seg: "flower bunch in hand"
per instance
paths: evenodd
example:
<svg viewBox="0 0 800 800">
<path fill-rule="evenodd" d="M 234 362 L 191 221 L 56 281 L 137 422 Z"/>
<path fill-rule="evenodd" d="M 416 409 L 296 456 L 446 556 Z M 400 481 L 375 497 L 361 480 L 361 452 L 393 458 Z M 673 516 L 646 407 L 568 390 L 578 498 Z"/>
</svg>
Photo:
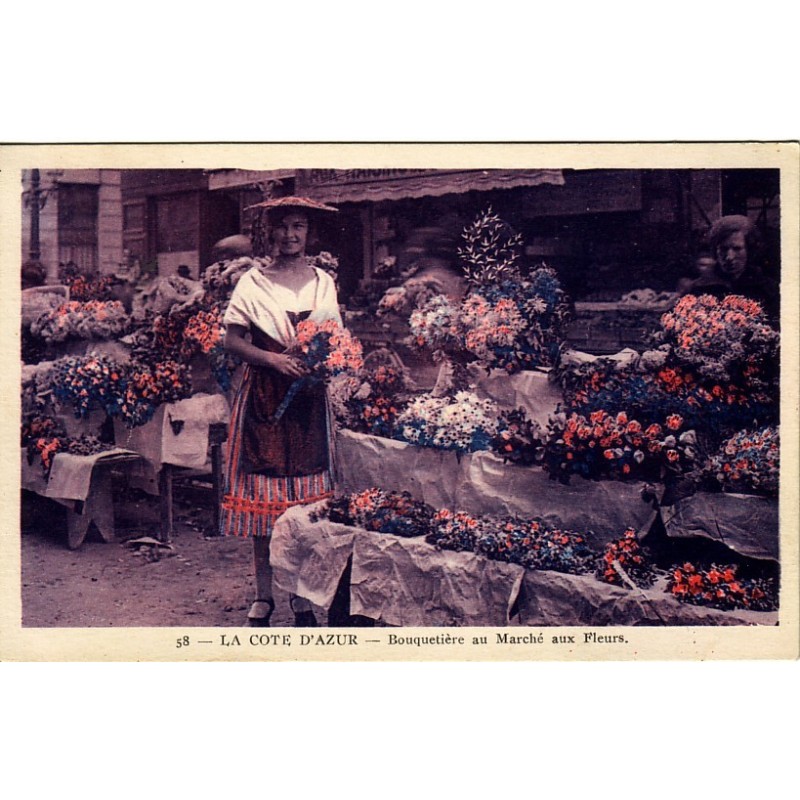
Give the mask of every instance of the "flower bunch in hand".
<svg viewBox="0 0 800 800">
<path fill-rule="evenodd" d="M 357 373 L 363 366 L 363 349 L 360 342 L 334 320 L 327 320 L 321 323 L 308 319 L 299 322 L 296 329 L 296 344 L 289 350 L 298 356 L 310 375 L 322 380 L 345 373 Z"/>
<path fill-rule="evenodd" d="M 297 356 L 307 373 L 293 382 L 273 415 L 273 421 L 279 421 L 296 395 L 303 387 L 317 383 L 324 383 L 335 377 L 345 375 L 355 376 L 363 368 L 363 350 L 360 342 L 334 320 L 326 320 L 322 322 L 307 319 L 299 322 L 296 328 L 296 340 L 287 352 Z"/>
</svg>

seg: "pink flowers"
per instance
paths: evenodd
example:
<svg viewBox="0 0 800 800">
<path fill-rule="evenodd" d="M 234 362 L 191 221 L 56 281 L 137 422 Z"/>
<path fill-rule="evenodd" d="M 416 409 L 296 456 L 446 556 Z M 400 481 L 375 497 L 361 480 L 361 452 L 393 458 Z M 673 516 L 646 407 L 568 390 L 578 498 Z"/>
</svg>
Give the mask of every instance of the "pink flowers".
<svg viewBox="0 0 800 800">
<path fill-rule="evenodd" d="M 360 342 L 334 320 L 327 320 L 321 323 L 310 320 L 302 320 L 297 327 L 296 347 L 305 365 L 313 375 L 323 378 L 330 377 L 346 372 L 356 372 L 363 367 L 363 350 Z"/>
<path fill-rule="evenodd" d="M 778 427 L 766 427 L 756 431 L 741 431 L 723 443 L 718 452 L 711 458 L 708 468 L 724 491 L 763 494 L 770 496 L 777 496 L 779 487 L 780 465 L 780 454 L 779 431 Z"/>
<path fill-rule="evenodd" d="M 661 340 L 671 346 L 674 357 L 678 362 L 695 370 L 701 377 L 726 382 L 739 377 L 749 365 L 760 364 L 776 356 L 780 334 L 769 326 L 766 315 L 759 303 L 739 295 L 729 295 L 720 300 L 710 295 L 695 296 L 687 295 L 678 302 L 673 310 L 663 315 L 661 321 L 662 327 Z"/>
<path fill-rule="evenodd" d="M 33 335 L 51 342 L 62 342 L 69 338 L 96 339 L 108 339 L 122 334 L 129 326 L 129 318 L 122 304 L 117 301 L 107 301 L 91 300 L 87 302 L 70 301 L 53 310 L 49 310 L 40 315 L 31 325 L 31 331 Z"/>
</svg>

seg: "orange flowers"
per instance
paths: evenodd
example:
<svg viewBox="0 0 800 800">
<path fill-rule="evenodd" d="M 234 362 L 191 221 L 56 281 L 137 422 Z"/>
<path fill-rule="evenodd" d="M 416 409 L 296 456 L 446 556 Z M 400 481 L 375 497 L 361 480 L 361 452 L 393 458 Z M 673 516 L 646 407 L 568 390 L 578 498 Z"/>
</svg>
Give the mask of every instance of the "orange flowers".
<svg viewBox="0 0 800 800">
<path fill-rule="evenodd" d="M 676 599 L 697 604 L 708 605 L 725 610 L 740 608 L 749 608 L 757 610 L 770 610 L 777 606 L 777 596 L 773 582 L 769 579 L 755 578 L 744 580 L 736 580 L 737 567 L 733 566 L 721 567 L 712 564 L 708 569 L 699 568 L 689 562 L 672 571 L 668 585 L 668 590 Z"/>
<path fill-rule="evenodd" d="M 676 414 L 672 414 L 667 417 L 666 423 L 668 428 L 673 431 L 677 431 L 682 427 L 683 423 L 683 419 L 680 415 Z"/>
</svg>

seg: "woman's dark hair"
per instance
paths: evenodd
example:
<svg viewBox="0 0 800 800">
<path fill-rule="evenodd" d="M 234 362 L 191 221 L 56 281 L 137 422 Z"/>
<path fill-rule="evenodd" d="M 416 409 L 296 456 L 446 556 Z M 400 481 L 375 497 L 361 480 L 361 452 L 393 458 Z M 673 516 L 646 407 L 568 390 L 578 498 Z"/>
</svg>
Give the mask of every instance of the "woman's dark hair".
<svg viewBox="0 0 800 800">
<path fill-rule="evenodd" d="M 301 214 L 305 216 L 307 221 L 308 227 L 307 246 L 315 244 L 317 240 L 318 220 L 318 216 L 307 208 L 287 206 L 280 206 L 273 208 L 269 208 L 266 212 L 267 234 L 269 242 L 272 243 L 272 231 L 275 225 L 288 215 L 293 214 Z"/>
<path fill-rule="evenodd" d="M 729 215 L 722 217 L 713 224 L 708 233 L 708 240 L 712 253 L 716 254 L 718 245 L 734 233 L 740 232 L 744 234 L 747 249 L 748 263 L 753 263 L 760 260 L 763 248 L 762 237 L 756 225 L 748 217 L 741 215 Z"/>
</svg>

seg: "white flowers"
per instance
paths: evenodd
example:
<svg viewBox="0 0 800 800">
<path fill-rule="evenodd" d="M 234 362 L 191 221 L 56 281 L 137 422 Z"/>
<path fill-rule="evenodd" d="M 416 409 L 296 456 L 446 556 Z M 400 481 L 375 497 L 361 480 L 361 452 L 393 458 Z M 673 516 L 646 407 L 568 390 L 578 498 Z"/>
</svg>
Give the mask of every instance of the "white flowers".
<svg viewBox="0 0 800 800">
<path fill-rule="evenodd" d="M 489 400 L 480 400 L 475 394 L 468 392 L 458 392 L 453 399 L 424 395 L 415 399 L 398 418 L 398 427 L 403 439 L 412 443 L 448 449 L 467 451 L 485 449 L 498 431 L 499 408 Z"/>
</svg>

